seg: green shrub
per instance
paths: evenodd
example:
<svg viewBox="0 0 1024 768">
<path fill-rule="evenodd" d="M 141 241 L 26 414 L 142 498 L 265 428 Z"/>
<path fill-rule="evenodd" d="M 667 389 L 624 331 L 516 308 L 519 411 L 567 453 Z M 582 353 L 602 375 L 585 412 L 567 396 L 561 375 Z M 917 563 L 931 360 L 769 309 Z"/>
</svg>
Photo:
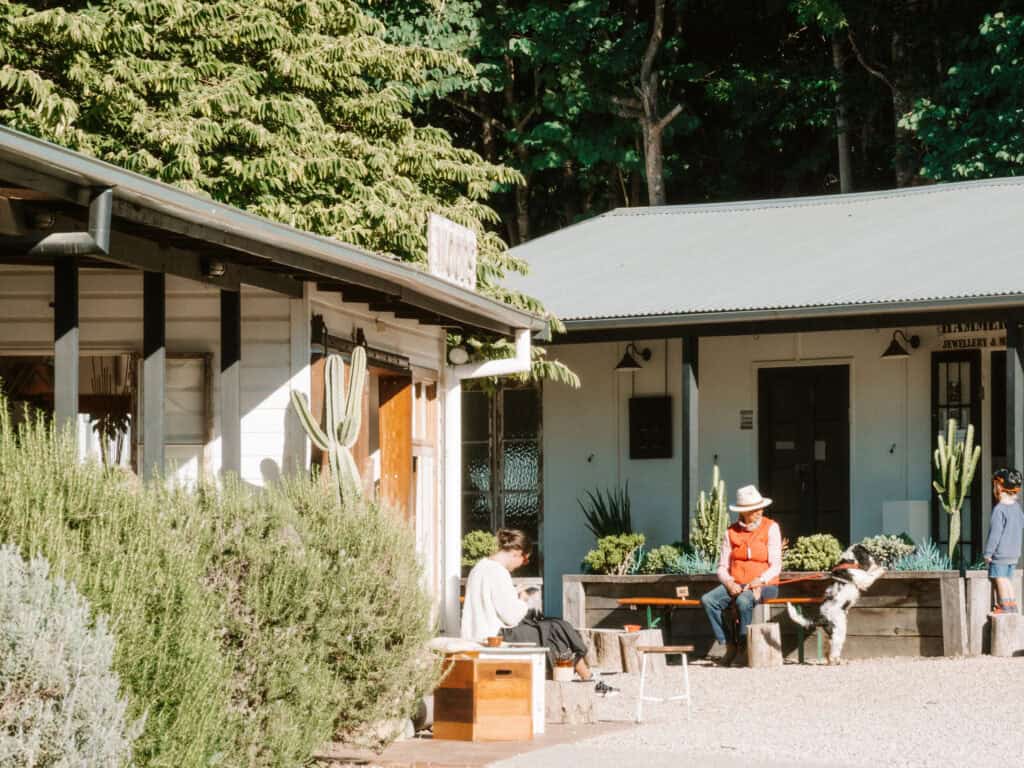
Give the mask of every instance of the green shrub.
<svg viewBox="0 0 1024 768">
<path fill-rule="evenodd" d="M 829 534 L 815 534 L 809 536 L 799 537 L 796 542 L 785 550 L 783 557 L 783 566 L 785 570 L 806 571 L 828 571 L 838 562 L 843 550 L 842 546 L 836 538 Z"/>
<path fill-rule="evenodd" d="M 615 575 L 625 575 L 635 573 L 642 559 L 642 550 L 645 540 L 644 534 L 621 534 L 602 537 L 598 540 L 596 548 L 589 551 L 585 557 L 584 562 L 585 567 L 592 573 Z"/>
<path fill-rule="evenodd" d="M 662 545 L 646 552 L 638 569 L 638 573 L 649 574 L 671 573 L 683 553 L 674 545 Z"/>
<path fill-rule="evenodd" d="M 587 491 L 588 500 L 586 504 L 577 499 L 586 520 L 586 527 L 599 539 L 608 536 L 632 533 L 631 520 L 631 506 L 627 482 L 623 488 L 610 489 L 606 492 L 599 490 L 595 493 Z"/>
<path fill-rule="evenodd" d="M 91 766 L 115 768 L 130 762 L 132 742 L 143 723 L 127 724 L 127 702 L 118 696 L 119 680 L 111 669 L 115 643 L 103 616 L 92 620 L 88 602 L 69 584 L 58 578 L 51 581 L 47 561 L 37 557 L 27 564 L 10 544 L 0 548 L 0 739 L 0 764 L 10 768 L 36 766 Z"/>
<path fill-rule="evenodd" d="M 482 530 L 468 532 L 462 539 L 462 558 L 461 563 L 464 568 L 472 568 L 481 560 L 494 554 L 498 548 L 498 543 L 495 534 Z"/>
<path fill-rule="evenodd" d="M 915 545 L 905 533 L 901 535 L 881 535 L 865 538 L 860 542 L 871 554 L 879 564 L 886 568 L 891 568 L 896 561 L 914 551 Z"/>
<path fill-rule="evenodd" d="M 74 581 L 96 609 L 110 615 L 117 639 L 114 666 L 131 701 L 130 717 L 149 714 L 134 751 L 138 766 L 273 766 L 306 764 L 314 750 L 334 736 L 379 745 L 390 736 L 370 725 L 407 714 L 437 679 L 437 668 L 424 646 L 433 633 L 429 599 L 422 588 L 412 534 L 396 517 L 363 500 L 346 500 L 344 508 L 321 485 L 304 479 L 267 492 L 254 492 L 232 483 L 222 492 L 205 487 L 194 493 L 155 485 L 137 489 L 94 463 L 77 463 L 68 441 L 55 441 L 46 426 L 34 421 L 14 436 L 0 406 L 0 536 L 46 556 L 55 571 Z"/>
<path fill-rule="evenodd" d="M 944 552 L 930 539 L 926 539 L 917 545 L 913 552 L 903 556 L 893 564 L 892 571 L 940 571 L 953 569 L 952 562 L 948 554 Z"/>
</svg>

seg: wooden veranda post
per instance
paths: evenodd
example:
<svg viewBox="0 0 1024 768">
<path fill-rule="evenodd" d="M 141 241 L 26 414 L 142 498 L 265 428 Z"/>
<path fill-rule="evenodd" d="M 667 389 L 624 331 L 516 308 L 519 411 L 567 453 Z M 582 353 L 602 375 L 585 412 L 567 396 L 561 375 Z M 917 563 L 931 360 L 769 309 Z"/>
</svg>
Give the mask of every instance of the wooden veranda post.
<svg viewBox="0 0 1024 768">
<path fill-rule="evenodd" d="M 681 517 L 682 529 L 682 541 L 689 541 L 690 517 L 697 504 L 697 496 L 699 492 L 698 466 L 699 458 L 698 448 L 699 430 L 699 336 L 683 336 L 682 341 L 682 436 L 681 440 L 682 486 L 681 498 L 683 506 Z"/>
</svg>

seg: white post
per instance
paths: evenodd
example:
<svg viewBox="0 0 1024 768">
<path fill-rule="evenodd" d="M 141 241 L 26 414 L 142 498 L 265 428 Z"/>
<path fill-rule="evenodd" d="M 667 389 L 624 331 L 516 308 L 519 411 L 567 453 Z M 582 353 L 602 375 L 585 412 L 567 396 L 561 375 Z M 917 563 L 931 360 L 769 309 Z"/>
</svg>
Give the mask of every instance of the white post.
<svg viewBox="0 0 1024 768">
<path fill-rule="evenodd" d="M 453 368 L 447 365 L 443 367 L 442 379 L 444 432 L 444 448 L 443 467 L 444 477 L 443 572 L 443 601 L 442 629 L 446 635 L 458 635 L 460 628 L 459 584 L 461 576 L 461 548 L 462 530 L 461 509 L 462 503 L 461 428 L 461 382 Z"/>
<path fill-rule="evenodd" d="M 77 263 L 71 258 L 57 259 L 54 268 L 54 401 L 55 421 L 58 429 L 76 428 L 79 396 L 79 273 Z"/>
<path fill-rule="evenodd" d="M 232 472 L 240 476 L 241 468 L 241 310 L 240 291 L 221 290 L 220 340 L 221 402 L 221 474 Z"/>
<path fill-rule="evenodd" d="M 290 312 L 290 373 L 289 390 L 305 394 L 307 400 L 311 400 L 311 374 L 310 369 L 311 339 L 310 288 L 309 283 L 303 283 L 303 298 L 289 300 Z M 309 468 L 310 445 L 308 437 L 297 414 L 289 404 L 286 415 L 285 447 L 282 466 L 285 473 L 303 473 Z"/>
<path fill-rule="evenodd" d="M 147 481 L 164 473 L 164 441 L 165 437 L 164 420 L 166 376 L 166 275 L 160 272 L 143 272 L 144 293 L 143 386 L 143 476 Z"/>
</svg>

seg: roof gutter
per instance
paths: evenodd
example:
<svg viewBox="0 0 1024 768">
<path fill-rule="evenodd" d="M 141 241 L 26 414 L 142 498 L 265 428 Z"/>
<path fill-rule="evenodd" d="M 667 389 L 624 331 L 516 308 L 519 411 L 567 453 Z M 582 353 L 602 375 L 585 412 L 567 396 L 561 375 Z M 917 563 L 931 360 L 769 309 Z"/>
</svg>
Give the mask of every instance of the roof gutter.
<svg viewBox="0 0 1024 768">
<path fill-rule="evenodd" d="M 71 232 L 53 233 L 44 237 L 28 250 L 29 255 L 48 257 L 85 256 L 108 256 L 110 252 L 111 219 L 113 202 L 113 189 L 107 188 L 95 194 L 89 202 L 88 232 Z"/>
<path fill-rule="evenodd" d="M 764 322 L 851 317 L 880 314 L 912 314 L 953 310 L 998 310 L 1024 306 L 1024 294 L 1012 295 L 923 300 L 888 303 L 881 302 L 798 308 L 696 312 L 692 313 L 599 318 L 561 319 L 567 333 L 578 331 L 627 330 L 675 326 L 701 326 L 717 324 Z"/>
</svg>

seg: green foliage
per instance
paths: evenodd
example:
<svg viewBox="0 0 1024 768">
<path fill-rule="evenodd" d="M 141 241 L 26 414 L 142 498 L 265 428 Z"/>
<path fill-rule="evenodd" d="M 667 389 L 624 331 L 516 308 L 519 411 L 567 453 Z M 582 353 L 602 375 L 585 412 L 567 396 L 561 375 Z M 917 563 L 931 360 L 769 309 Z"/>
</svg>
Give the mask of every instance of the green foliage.
<svg viewBox="0 0 1024 768">
<path fill-rule="evenodd" d="M 783 557 L 783 568 L 787 570 L 804 571 L 828 571 L 838 562 L 843 550 L 839 541 L 833 536 L 829 534 L 814 534 L 807 536 L 799 537 L 796 542 L 785 550 Z"/>
<path fill-rule="evenodd" d="M 867 549 L 879 564 L 888 569 L 892 567 L 894 563 L 903 557 L 912 553 L 915 549 L 915 544 L 905 533 L 900 535 L 880 535 L 865 538 L 859 543 Z"/>
<path fill-rule="evenodd" d="M 933 483 L 941 505 L 949 518 L 948 556 L 952 558 L 961 536 L 961 509 L 964 501 L 969 492 L 982 451 L 981 446 L 974 446 L 974 425 L 968 425 L 964 442 L 957 439 L 957 420 L 949 419 L 947 426 L 947 433 L 944 437 L 940 432 L 937 438 L 938 446 L 933 455 L 936 479 Z"/>
<path fill-rule="evenodd" d="M 664 545 L 647 550 L 637 572 L 643 574 L 677 573 L 678 562 L 683 555 L 680 549 L 672 545 Z"/>
<path fill-rule="evenodd" d="M 632 533 L 631 520 L 631 506 L 627 481 L 624 487 L 603 491 L 599 489 L 595 493 L 587 491 L 587 503 L 577 500 L 586 520 L 586 526 L 598 540 L 608 536 Z"/>
<path fill-rule="evenodd" d="M 615 575 L 628 575 L 636 572 L 642 560 L 642 549 L 646 539 L 643 534 L 630 534 L 606 535 L 598 539 L 596 548 L 589 551 L 584 559 L 584 565 L 589 572 L 600 574 Z"/>
<path fill-rule="evenodd" d="M 13 434 L 5 402 L 0 401 L 0 537 L 48 558 L 56 574 L 74 582 L 98 612 L 107 614 L 116 633 L 114 668 L 130 701 L 129 718 L 147 716 L 145 728 L 134 746 L 138 766 L 276 766 L 305 764 L 314 750 L 334 736 L 378 745 L 389 736 L 369 727 L 376 722 L 405 715 L 438 678 L 424 647 L 433 633 L 429 598 L 422 590 L 412 534 L 394 516 L 362 499 L 347 499 L 344 508 L 316 482 L 305 480 L 260 493 L 230 483 L 223 491 L 205 487 L 194 493 L 161 486 L 131 487 L 119 471 L 75 460 L 71 440 L 55 441 L 47 426 L 34 420 Z"/>
<path fill-rule="evenodd" d="M 925 150 L 921 172 L 928 178 L 945 181 L 1012 176 L 1024 174 L 1024 133 L 1020 130 L 1024 111 L 1024 17 L 997 13 L 985 16 L 978 30 L 978 36 L 968 41 L 961 49 L 961 60 L 947 71 L 947 79 L 932 96 L 919 100 L 904 122 L 905 126 L 915 131 Z"/>
<path fill-rule="evenodd" d="M 130 762 L 132 742 L 144 723 L 128 724 L 127 702 L 118 695 L 119 679 L 111 669 L 115 643 L 104 616 L 91 617 L 88 603 L 72 585 L 59 578 L 50 580 L 48 563 L 39 556 L 26 563 L 11 544 L 0 548 L 0 758 L 3 765 L 12 768 L 29 768 L 35 766 L 121 766 Z"/>
<path fill-rule="evenodd" d="M 319 424 L 311 412 L 305 394 L 294 390 L 291 394 L 293 407 L 313 444 L 328 455 L 331 472 L 331 479 L 339 505 L 347 493 L 358 496 L 361 492 L 359 472 L 351 451 L 359 435 L 363 389 L 366 381 L 366 353 L 364 347 L 358 346 L 352 351 L 349 384 L 346 390 L 343 362 L 340 356 L 333 354 L 327 357 L 324 376 L 324 415 L 325 429 L 321 429 Z"/>
<path fill-rule="evenodd" d="M 897 571 L 936 571 L 953 570 L 952 561 L 950 555 L 944 552 L 930 539 L 926 539 L 917 545 L 913 552 L 902 557 L 893 563 L 892 570 Z"/>
<path fill-rule="evenodd" d="M 718 557 L 711 559 L 696 551 L 689 551 L 684 548 L 680 548 L 680 557 L 666 569 L 666 573 L 689 575 L 716 573 L 718 565 Z"/>
<path fill-rule="evenodd" d="M 462 540 L 462 558 L 461 563 L 464 568 L 472 568 L 481 560 L 494 554 L 498 548 L 497 536 L 489 531 L 477 530 L 467 533 Z"/>
<path fill-rule="evenodd" d="M 715 464 L 713 470 L 712 489 L 709 494 L 702 490 L 699 495 L 697 513 L 694 519 L 690 535 L 690 542 L 694 550 L 708 561 L 714 561 L 718 559 L 726 529 L 731 523 L 726 498 L 726 489 L 724 481 L 720 478 L 719 467 Z"/>
</svg>

